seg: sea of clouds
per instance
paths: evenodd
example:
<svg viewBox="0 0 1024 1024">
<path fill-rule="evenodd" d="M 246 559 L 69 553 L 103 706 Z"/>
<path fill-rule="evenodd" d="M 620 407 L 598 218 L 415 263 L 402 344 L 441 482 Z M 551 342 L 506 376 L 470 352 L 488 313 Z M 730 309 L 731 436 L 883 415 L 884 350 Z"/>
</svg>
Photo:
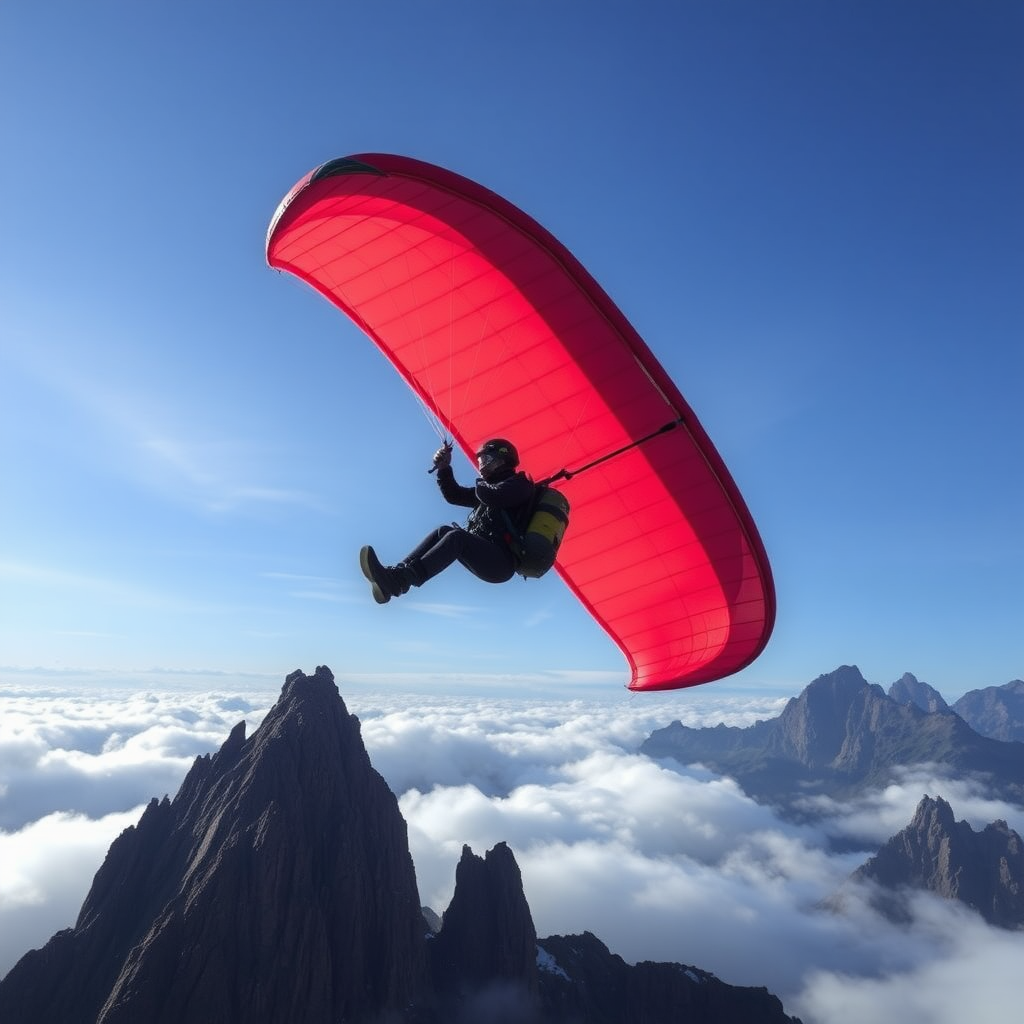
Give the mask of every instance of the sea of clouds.
<svg viewBox="0 0 1024 1024">
<path fill-rule="evenodd" d="M 398 796 L 406 820 L 423 903 L 442 913 L 452 894 L 456 864 L 465 843 L 481 854 L 503 840 L 515 851 L 539 936 L 592 931 L 625 960 L 670 960 L 698 966 L 733 984 L 766 986 L 808 1024 L 859 1024 L 866 1020 L 898 1019 L 905 1024 L 1002 1021 L 1017 1002 L 1017 972 L 1024 959 L 1024 934 L 993 929 L 960 905 L 923 894 L 914 900 L 912 922 L 897 926 L 877 916 L 847 878 L 885 839 L 907 825 L 922 794 L 941 795 L 976 829 L 999 817 L 1024 834 L 1024 810 L 989 799 L 974 781 L 949 779 L 928 766 L 905 770 L 890 786 L 846 804 L 819 800 L 813 824 L 792 824 L 747 797 L 735 784 L 698 767 L 656 762 L 636 752 L 649 733 L 677 718 L 688 725 L 744 725 L 779 714 L 785 700 L 716 696 L 709 690 L 666 696 L 622 695 L 598 701 L 384 695 L 338 680 L 349 710 L 359 715 L 370 758 Z M 174 794 L 195 756 L 216 750 L 243 717 L 253 733 L 278 694 L 269 688 L 231 692 L 6 686 L 0 696 L 0 977 L 27 951 L 72 923 L 111 841 L 138 818 L 149 799 Z M 842 914 L 824 907 L 842 889 Z"/>
</svg>

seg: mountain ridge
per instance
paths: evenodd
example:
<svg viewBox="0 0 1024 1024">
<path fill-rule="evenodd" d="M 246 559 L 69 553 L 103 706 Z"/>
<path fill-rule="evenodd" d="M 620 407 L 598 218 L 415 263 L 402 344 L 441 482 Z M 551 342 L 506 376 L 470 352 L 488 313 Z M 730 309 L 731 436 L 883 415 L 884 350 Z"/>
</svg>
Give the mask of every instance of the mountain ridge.
<svg viewBox="0 0 1024 1024">
<path fill-rule="evenodd" d="M 774 804 L 793 815 L 807 814 L 807 798 L 819 794 L 839 798 L 852 797 L 870 788 L 881 788 L 892 780 L 895 768 L 935 763 L 960 774 L 984 776 L 995 795 L 1024 806 L 1024 744 L 999 741 L 978 734 L 953 709 L 923 710 L 914 702 L 901 703 L 888 696 L 878 684 L 867 683 L 856 666 L 843 666 L 816 679 L 789 701 L 780 716 L 745 727 L 688 728 L 677 721 L 654 732 L 640 745 L 640 752 L 655 758 L 671 758 L 680 763 L 700 763 L 720 774 L 731 776 L 754 798 Z"/>
</svg>

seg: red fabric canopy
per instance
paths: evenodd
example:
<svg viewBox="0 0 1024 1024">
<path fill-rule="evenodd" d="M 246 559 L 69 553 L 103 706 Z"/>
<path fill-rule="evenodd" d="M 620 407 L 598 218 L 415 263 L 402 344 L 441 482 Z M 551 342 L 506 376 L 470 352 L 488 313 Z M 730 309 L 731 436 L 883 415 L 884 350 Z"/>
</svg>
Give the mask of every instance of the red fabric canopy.
<svg viewBox="0 0 1024 1024">
<path fill-rule="evenodd" d="M 489 436 L 507 436 L 519 448 L 523 468 L 537 480 L 574 470 L 663 429 L 658 435 L 556 485 L 572 503 L 571 522 L 556 563 L 560 575 L 624 653 L 632 667 L 631 690 L 671 689 L 712 681 L 745 667 L 763 650 L 773 627 L 775 604 L 770 567 L 753 521 L 723 462 L 682 396 L 621 312 L 566 248 L 521 210 L 475 183 L 436 166 L 394 155 L 366 154 L 329 162 L 303 178 L 281 203 L 267 233 L 267 261 L 272 267 L 289 271 L 326 296 L 367 333 L 468 455 Z"/>
</svg>

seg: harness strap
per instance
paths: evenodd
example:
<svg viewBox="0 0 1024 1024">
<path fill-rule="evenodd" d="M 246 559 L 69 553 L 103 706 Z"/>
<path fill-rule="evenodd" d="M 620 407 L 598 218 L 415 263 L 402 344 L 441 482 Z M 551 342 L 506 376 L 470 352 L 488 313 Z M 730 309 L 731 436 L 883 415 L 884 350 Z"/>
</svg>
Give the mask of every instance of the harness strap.
<svg viewBox="0 0 1024 1024">
<path fill-rule="evenodd" d="M 574 470 L 562 469 L 553 475 L 538 482 L 538 486 L 546 486 L 559 479 L 569 480 L 574 476 L 612 459 L 682 425 L 684 421 L 681 417 L 664 425 L 657 430 L 643 437 Z"/>
</svg>

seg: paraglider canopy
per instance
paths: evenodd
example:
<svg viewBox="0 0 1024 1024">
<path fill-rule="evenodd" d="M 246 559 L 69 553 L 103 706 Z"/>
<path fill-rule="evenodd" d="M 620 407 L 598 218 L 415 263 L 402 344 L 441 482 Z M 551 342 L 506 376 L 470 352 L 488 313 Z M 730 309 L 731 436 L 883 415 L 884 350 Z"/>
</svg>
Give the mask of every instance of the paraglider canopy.
<svg viewBox="0 0 1024 1024">
<path fill-rule="evenodd" d="M 436 166 L 395 155 L 363 154 L 329 162 L 304 176 L 281 202 L 267 233 L 267 261 L 309 283 L 361 327 L 468 456 L 488 437 L 512 438 L 524 469 L 536 479 L 555 479 L 572 506 L 572 522 L 558 555 L 557 572 L 628 658 L 633 690 L 664 690 L 713 681 L 744 668 L 763 650 L 774 624 L 775 602 L 770 567 L 754 522 L 723 461 L 679 391 L 631 325 L 592 277 L 557 239 L 515 206 L 474 182 Z"/>
</svg>

